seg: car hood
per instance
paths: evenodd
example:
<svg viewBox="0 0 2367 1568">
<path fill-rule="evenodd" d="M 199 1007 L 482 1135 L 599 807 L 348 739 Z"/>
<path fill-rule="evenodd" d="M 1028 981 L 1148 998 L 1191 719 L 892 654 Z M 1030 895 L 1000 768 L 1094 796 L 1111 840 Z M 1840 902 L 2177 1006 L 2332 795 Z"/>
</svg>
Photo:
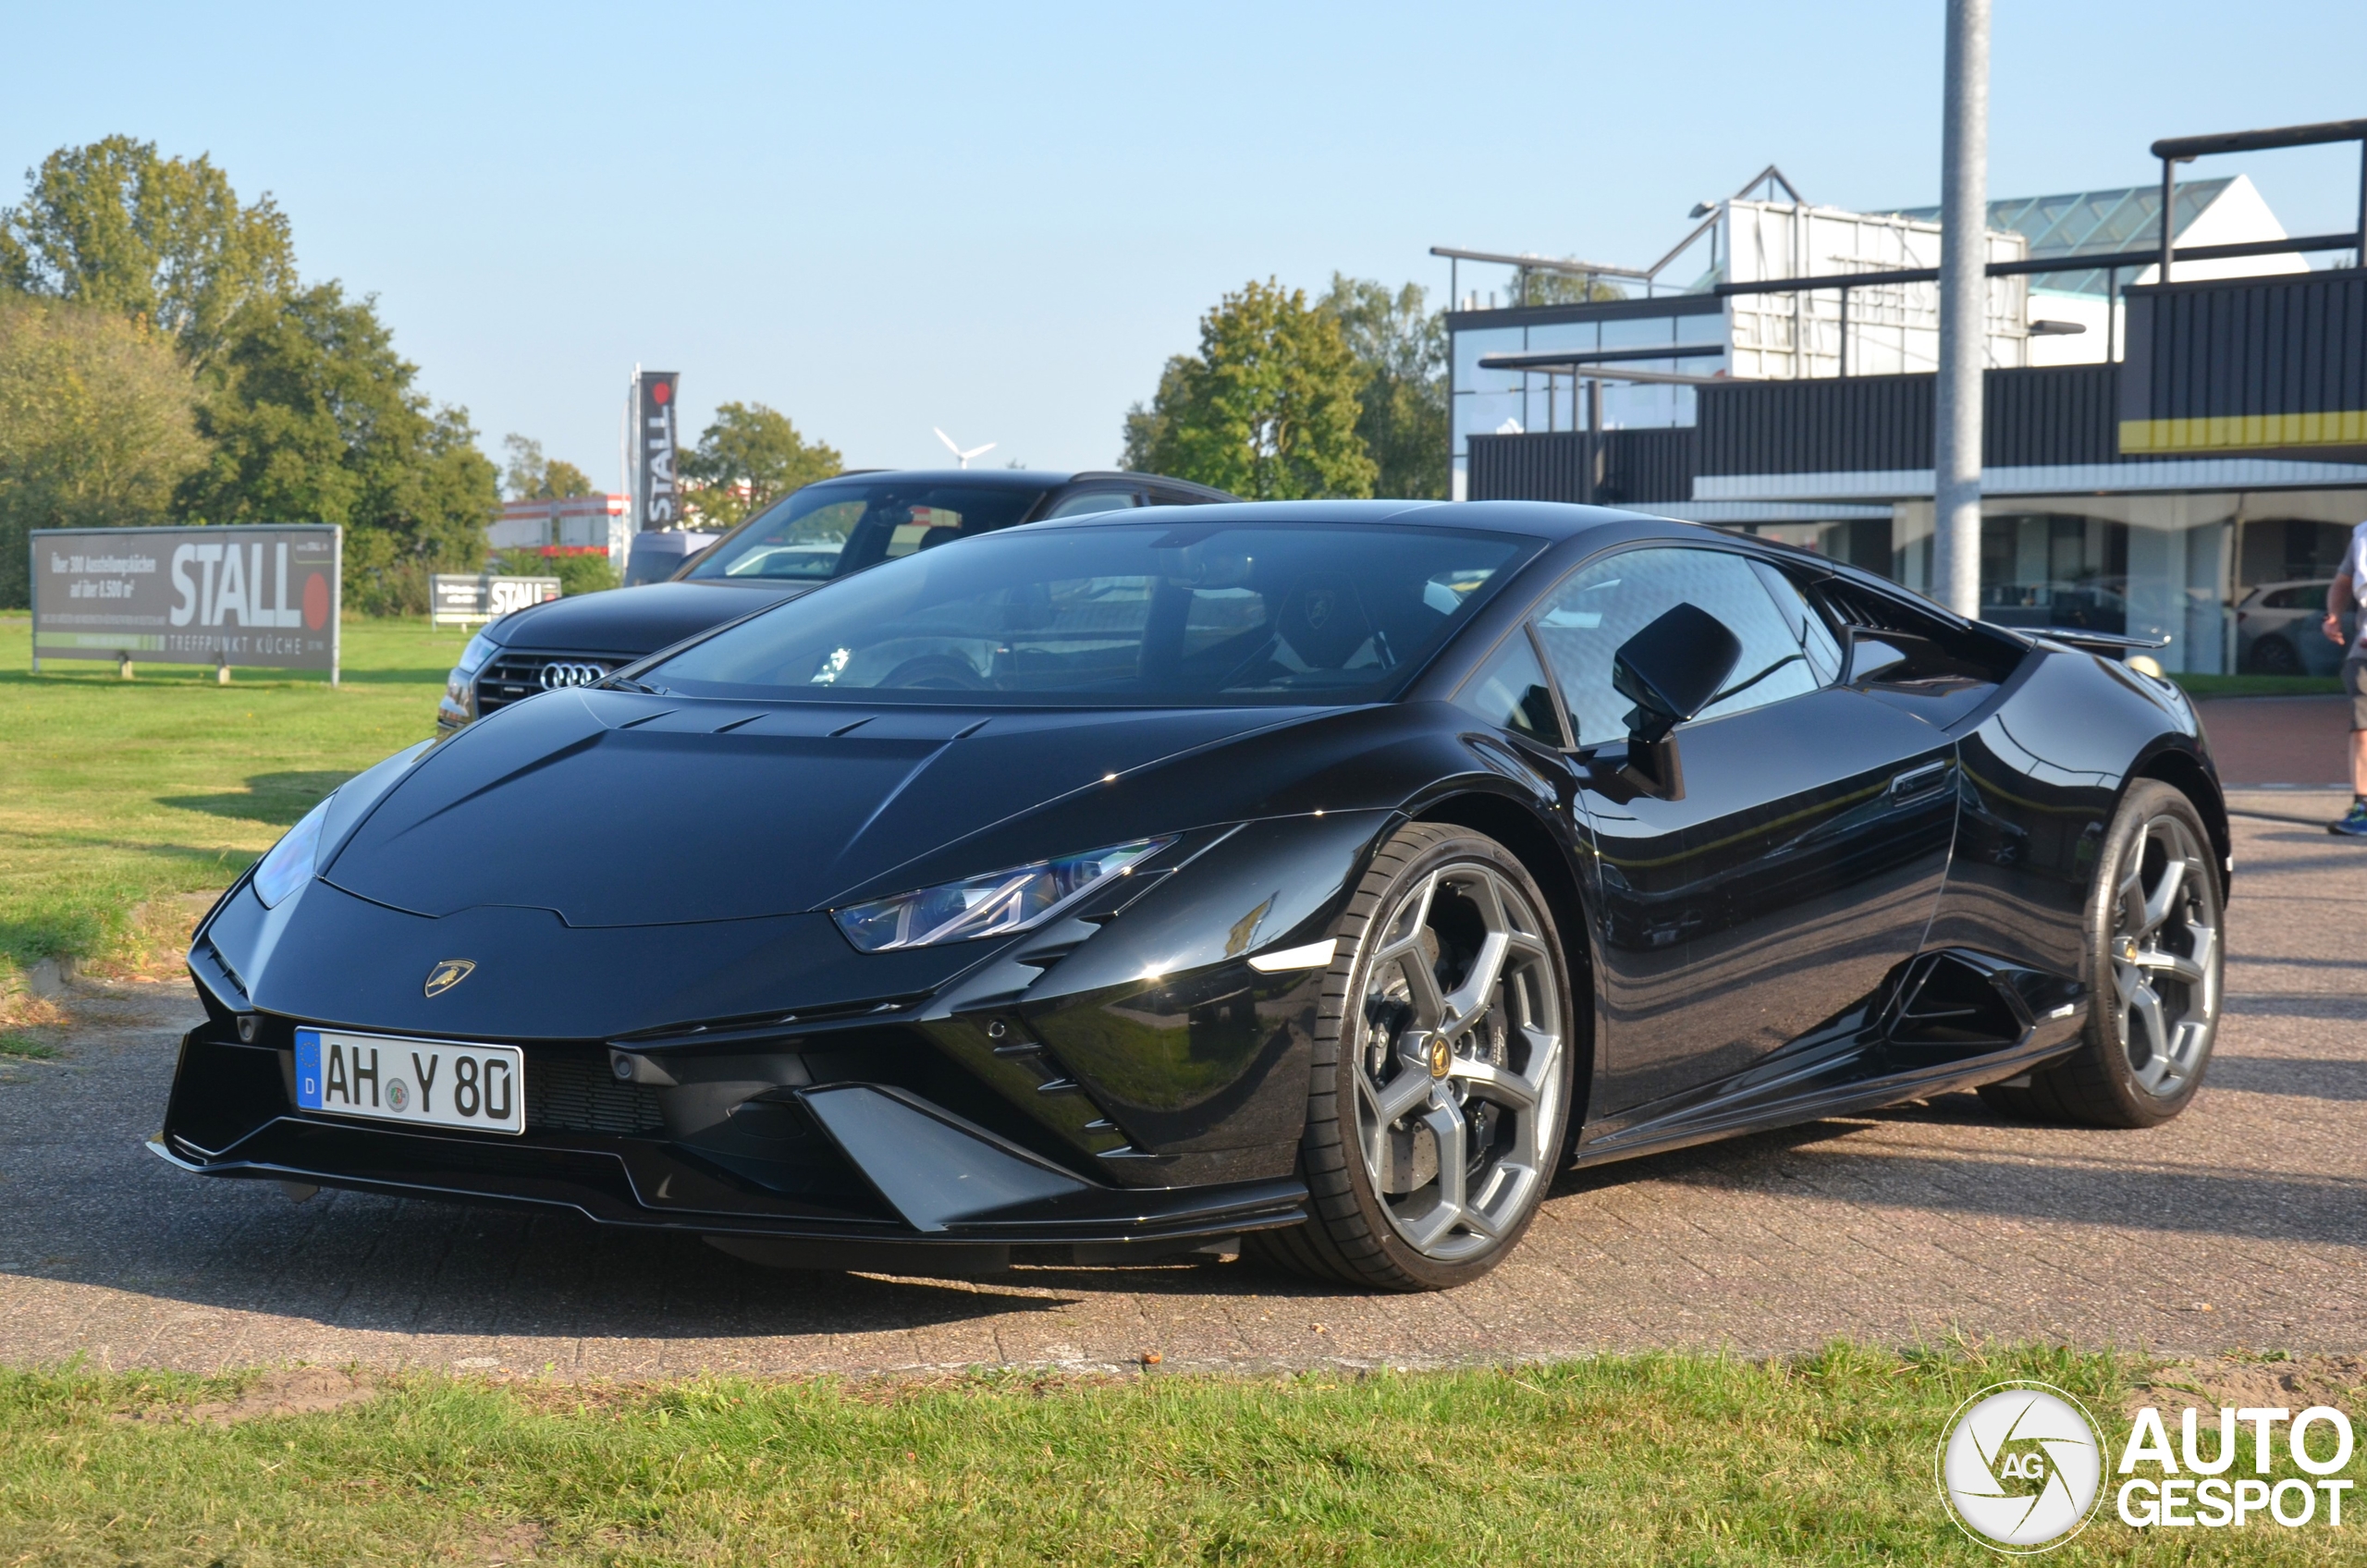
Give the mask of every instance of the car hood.
<svg viewBox="0 0 2367 1568">
<path fill-rule="evenodd" d="M 743 919 L 816 910 L 844 901 L 1222 818 L 1230 805 L 1196 767 L 1189 787 L 1148 783 L 1144 776 L 1175 758 L 1305 721 L 1320 710 L 1273 708 L 1032 712 L 684 701 L 607 691 L 558 691 L 525 700 L 443 741 L 403 772 L 325 864 L 324 877 L 348 893 L 396 909 L 435 917 L 486 905 L 547 909 L 571 927 L 598 927 Z"/>
<path fill-rule="evenodd" d="M 665 582 L 555 599 L 520 610 L 495 623 L 489 634 L 505 647 L 638 655 L 652 653 L 716 626 L 811 591 L 810 584 L 685 582 Z"/>
</svg>

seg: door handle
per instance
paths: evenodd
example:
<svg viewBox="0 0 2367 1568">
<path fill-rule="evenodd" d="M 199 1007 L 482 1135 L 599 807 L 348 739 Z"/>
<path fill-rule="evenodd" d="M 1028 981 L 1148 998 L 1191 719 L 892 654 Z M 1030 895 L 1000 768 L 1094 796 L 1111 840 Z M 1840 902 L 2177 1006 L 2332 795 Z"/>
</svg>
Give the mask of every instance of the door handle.
<svg viewBox="0 0 2367 1568">
<path fill-rule="evenodd" d="M 1944 760 L 1932 763 L 1895 777 L 1888 785 L 1887 795 L 1894 802 L 1923 794 L 1937 787 L 1944 781 L 1950 765 Z"/>
</svg>

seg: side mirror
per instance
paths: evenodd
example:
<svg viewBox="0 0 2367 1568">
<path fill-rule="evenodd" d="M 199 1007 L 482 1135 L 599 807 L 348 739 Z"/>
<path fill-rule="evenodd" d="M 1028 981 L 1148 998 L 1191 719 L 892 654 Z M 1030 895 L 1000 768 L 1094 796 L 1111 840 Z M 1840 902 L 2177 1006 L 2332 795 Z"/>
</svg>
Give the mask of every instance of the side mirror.
<svg viewBox="0 0 2367 1568">
<path fill-rule="evenodd" d="M 1627 774 L 1645 791 L 1674 802 L 1684 797 L 1682 768 L 1672 729 L 1706 708 L 1729 679 L 1743 652 L 1736 635 L 1713 617 L 1689 603 L 1677 605 L 1626 641 L 1613 655 L 1613 688 L 1637 704 L 1625 719 L 1629 728 Z"/>
</svg>

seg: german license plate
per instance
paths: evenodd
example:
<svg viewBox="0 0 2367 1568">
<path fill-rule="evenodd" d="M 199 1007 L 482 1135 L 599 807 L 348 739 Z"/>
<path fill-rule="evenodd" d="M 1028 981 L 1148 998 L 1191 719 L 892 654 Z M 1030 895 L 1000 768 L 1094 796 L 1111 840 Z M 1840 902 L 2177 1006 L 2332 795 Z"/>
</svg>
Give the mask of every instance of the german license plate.
<svg viewBox="0 0 2367 1568">
<path fill-rule="evenodd" d="M 296 1031 L 295 1071 L 298 1106 L 306 1110 L 402 1123 L 522 1134 L 522 1052 L 507 1046 L 430 1041 L 300 1028 Z"/>
</svg>

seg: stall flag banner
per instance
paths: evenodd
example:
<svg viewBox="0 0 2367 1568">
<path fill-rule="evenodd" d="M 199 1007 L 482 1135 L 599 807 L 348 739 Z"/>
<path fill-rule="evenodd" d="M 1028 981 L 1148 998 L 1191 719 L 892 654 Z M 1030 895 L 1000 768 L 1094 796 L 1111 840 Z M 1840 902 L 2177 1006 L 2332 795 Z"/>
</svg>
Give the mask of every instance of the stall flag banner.
<svg viewBox="0 0 2367 1568">
<path fill-rule="evenodd" d="M 341 529 L 334 524 L 33 530 L 30 536 L 34 668 L 45 659 L 117 660 L 322 670 L 336 678 L 339 650 Z"/>
<path fill-rule="evenodd" d="M 636 394 L 637 451 L 635 496 L 637 531 L 671 529 L 681 524 L 681 511 L 676 468 L 679 432 L 676 408 L 679 373 L 643 372 L 638 378 Z"/>
<path fill-rule="evenodd" d="M 527 606 L 562 596 L 559 578 L 454 574 L 434 574 L 431 578 L 431 623 L 460 625 L 493 620 Z"/>
</svg>

